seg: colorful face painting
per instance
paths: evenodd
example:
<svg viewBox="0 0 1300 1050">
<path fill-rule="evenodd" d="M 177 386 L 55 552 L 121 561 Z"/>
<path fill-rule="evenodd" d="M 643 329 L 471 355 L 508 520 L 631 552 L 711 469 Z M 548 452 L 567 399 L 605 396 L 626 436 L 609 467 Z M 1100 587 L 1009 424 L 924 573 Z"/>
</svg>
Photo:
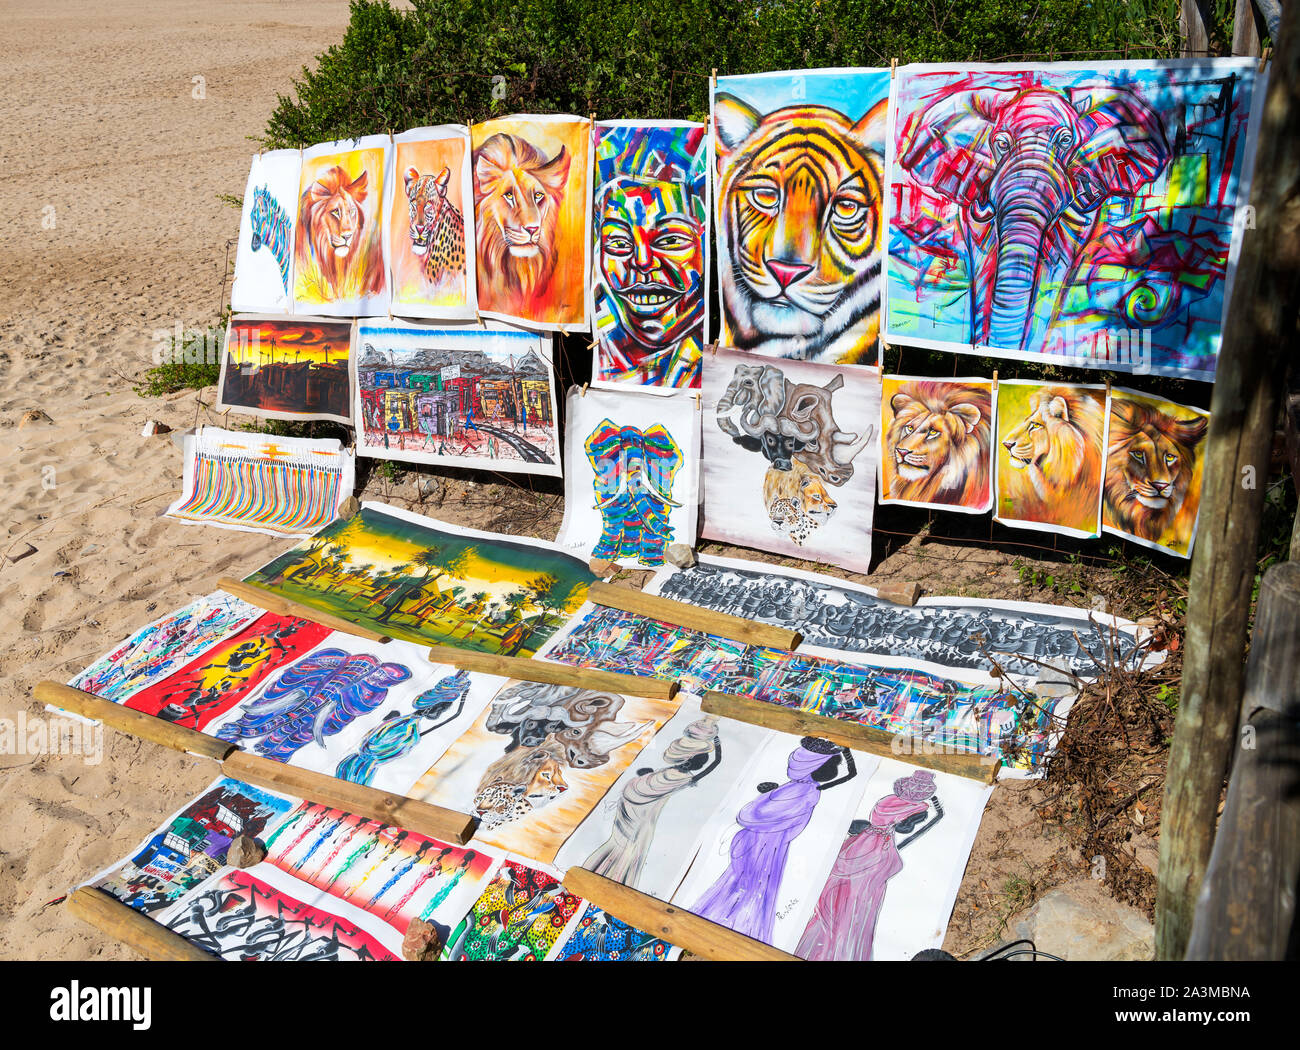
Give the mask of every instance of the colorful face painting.
<svg viewBox="0 0 1300 1050">
<path fill-rule="evenodd" d="M 476 305 L 471 158 L 469 128 L 457 124 L 411 130 L 394 138 L 393 173 L 390 182 L 388 253 L 391 264 L 392 310 L 406 316 L 452 319 L 474 317 Z"/>
<path fill-rule="evenodd" d="M 594 377 L 602 381 L 673 387 L 700 387 L 700 357 L 708 329 L 707 177 L 705 126 L 686 122 L 641 123 L 609 122 L 596 125 L 596 179 L 593 217 L 592 334 L 595 345 Z"/>
<path fill-rule="evenodd" d="M 424 326 L 376 317 L 357 323 L 356 386 L 357 452 L 362 456 L 515 473 L 561 475 L 551 336 L 521 330 L 497 322 L 460 326 Z"/>
<path fill-rule="evenodd" d="M 1254 145 L 1246 135 L 1256 82 L 1255 62 L 1249 59 L 1191 59 L 1094 64 L 910 66 L 897 70 L 891 163 L 887 275 L 888 339 L 910 345 L 1129 371 L 1212 380 L 1240 231 L 1234 209 L 1248 199 Z"/>
<path fill-rule="evenodd" d="M 863 792 L 861 807 L 849 824 L 812 915 L 793 952 L 812 961 L 908 961 L 923 949 L 940 947 L 991 787 L 976 780 L 909 766 L 891 759 L 882 759 Z"/>
<path fill-rule="evenodd" d="M 881 287 L 884 155 L 890 75 L 888 70 L 824 69 L 715 78 L 712 99 L 712 145 L 717 177 L 716 209 L 724 344 L 763 355 L 841 364 L 873 363 L 877 358 Z"/>
<path fill-rule="evenodd" d="M 258 838 L 275 826 L 292 807 L 291 801 L 233 779 L 219 778 L 201 795 L 169 818 L 125 860 L 87 882 L 131 907 L 150 915 L 160 913 L 223 866 L 226 851 L 235 837 L 245 835 Z"/>
<path fill-rule="evenodd" d="M 529 682 L 512 682 L 500 691 L 484 713 L 408 793 L 411 797 L 474 815 L 480 820 L 475 840 L 550 864 L 562 843 L 585 818 L 661 726 L 676 713 L 677 703 L 578 688 Z"/>
<path fill-rule="evenodd" d="M 586 329 L 586 283 L 589 265 L 589 182 L 591 122 L 573 116 L 527 116 L 500 118 L 473 126 L 474 204 L 477 251 L 477 288 L 481 313 L 547 330 L 577 331 Z"/>
<path fill-rule="evenodd" d="M 203 426 L 197 433 L 184 437 L 184 472 L 181 496 L 166 510 L 167 517 L 185 524 L 213 525 L 221 528 L 279 536 L 307 536 L 337 518 L 340 504 L 351 496 L 354 484 L 354 456 L 335 439 L 280 438 Z"/>
<path fill-rule="evenodd" d="M 352 323 L 308 318 L 233 316 L 227 328 L 218 391 L 217 411 L 229 410 L 271 419 L 302 420 L 320 419 L 351 423 L 349 376 L 352 334 Z"/>
<path fill-rule="evenodd" d="M 543 961 L 585 902 L 564 890 L 556 873 L 506 858 L 489 886 L 456 928 L 442 956 L 443 960 L 462 961 Z"/>
<path fill-rule="evenodd" d="M 388 135 L 379 135 L 316 145 L 304 151 L 297 210 L 298 220 L 295 235 L 295 312 L 326 314 L 332 316 L 357 316 L 388 311 L 389 299 L 384 240 L 384 186 L 392 147 Z"/>
<path fill-rule="evenodd" d="M 1000 383 L 997 392 L 997 439 L 994 520 L 1017 527 L 1085 537 L 1100 535 L 1101 479 L 1106 437 L 1106 387 L 1009 380 Z"/>
<path fill-rule="evenodd" d="M 593 389 L 582 391 L 571 387 L 566 405 L 568 476 L 566 486 L 565 515 L 556 543 L 577 556 L 645 566 L 662 566 L 666 548 L 673 543 L 695 546 L 698 507 L 701 415 L 696 399 L 686 395 L 662 396 L 654 394 Z"/>
<path fill-rule="evenodd" d="M 243 200 L 239 236 L 231 294 L 231 308 L 236 311 L 291 312 L 293 300 L 293 254 L 301 164 L 300 152 L 294 148 L 253 155 Z"/>
<path fill-rule="evenodd" d="M 262 615 L 263 611 L 223 591 L 216 591 L 140 629 L 113 650 L 72 679 L 68 684 L 107 700 L 120 702 L 174 673 L 219 642 L 240 630 Z"/>
<path fill-rule="evenodd" d="M 326 526 L 309 541 L 280 555 L 246 579 L 312 608 L 329 612 L 393 637 L 513 656 L 530 656 L 582 603 L 593 577 L 585 562 L 562 553 L 552 544 L 456 527 L 380 504 L 366 502 L 355 517 Z"/>
<path fill-rule="evenodd" d="M 548 956 L 548 961 L 637 962 L 654 962 L 675 961 L 681 954 L 681 949 L 625 923 L 592 904 L 587 904 L 562 941 L 558 942 Z"/>
<path fill-rule="evenodd" d="M 991 504 L 991 439 L 994 393 L 993 382 L 983 379 L 936 380 L 916 377 L 883 376 L 881 410 L 880 502 L 974 513 L 988 512 Z"/>
<path fill-rule="evenodd" d="M 877 429 L 880 407 L 879 373 L 873 368 L 849 368 L 790 361 L 765 363 L 749 354 L 720 351 L 705 358 L 703 395 L 704 537 L 863 572 L 869 571 L 876 482 Z"/>
</svg>

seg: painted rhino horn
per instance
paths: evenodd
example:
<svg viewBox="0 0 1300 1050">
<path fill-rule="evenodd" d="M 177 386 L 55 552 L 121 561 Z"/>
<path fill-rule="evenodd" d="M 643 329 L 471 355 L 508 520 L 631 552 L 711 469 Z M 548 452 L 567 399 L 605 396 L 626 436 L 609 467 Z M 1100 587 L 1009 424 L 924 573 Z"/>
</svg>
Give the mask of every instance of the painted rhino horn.
<svg viewBox="0 0 1300 1050">
<path fill-rule="evenodd" d="M 874 437 L 875 431 L 874 425 L 868 425 L 859 439 L 854 435 L 841 432 L 835 435 L 831 452 L 832 457 L 837 464 L 844 466 L 848 465 L 855 457 L 861 453 Z"/>
<path fill-rule="evenodd" d="M 645 729 L 652 725 L 652 720 L 643 722 L 609 723 L 587 734 L 587 742 L 590 749 L 594 753 L 607 755 L 619 747 L 630 742 L 640 735 Z"/>
</svg>

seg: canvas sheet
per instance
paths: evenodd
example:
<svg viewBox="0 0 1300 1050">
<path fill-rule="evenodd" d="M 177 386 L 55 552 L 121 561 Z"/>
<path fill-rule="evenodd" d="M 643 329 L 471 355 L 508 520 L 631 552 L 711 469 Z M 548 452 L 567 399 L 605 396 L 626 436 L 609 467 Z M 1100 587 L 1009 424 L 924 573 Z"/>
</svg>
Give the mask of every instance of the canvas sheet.
<svg viewBox="0 0 1300 1050">
<path fill-rule="evenodd" d="M 880 383 L 878 370 L 759 358 L 743 353 L 720 351 L 705 358 L 703 400 L 703 537 L 807 560 L 820 561 L 863 572 L 869 571 L 877 468 Z"/>
<path fill-rule="evenodd" d="M 671 387 L 700 387 L 701 352 L 709 334 L 708 168 L 705 125 L 678 121 L 650 122 L 612 121 L 596 123 L 592 229 L 593 247 L 590 313 L 595 354 L 592 377 L 597 381 Z"/>
<path fill-rule="evenodd" d="M 475 840 L 550 864 L 560 847 L 677 709 L 677 702 L 627 696 L 576 687 L 512 681 L 501 689 L 486 710 L 408 792 L 408 796 L 480 818 Z"/>
<path fill-rule="evenodd" d="M 419 325 L 382 318 L 360 320 L 357 331 L 355 419 L 358 455 L 419 463 L 556 476 L 561 474 L 552 338 L 495 322 L 478 325 Z"/>
<path fill-rule="evenodd" d="M 337 615 L 390 636 L 511 656 L 530 656 L 581 604 L 594 577 L 585 564 L 543 541 L 499 535 L 455 526 L 381 504 L 366 502 L 355 517 L 329 525 L 308 541 L 280 555 L 246 578 L 294 601 Z"/>
<path fill-rule="evenodd" d="M 632 962 L 661 962 L 676 961 L 682 953 L 681 949 L 646 932 L 630 926 L 593 904 L 587 903 L 570 924 L 562 940 L 556 942 L 545 961 Z"/>
<path fill-rule="evenodd" d="M 262 315 L 232 316 L 227 329 L 218 388 L 217 410 L 243 412 L 263 418 L 303 421 L 318 419 L 351 424 L 350 372 L 352 323 L 305 317 L 290 318 Z"/>
<path fill-rule="evenodd" d="M 1190 558 L 1198 525 L 1201 491 L 1210 414 L 1203 410 L 1180 405 L 1152 395 L 1121 388 L 1110 389 L 1107 454 L 1103 489 L 1102 530 L 1180 557 Z"/>
<path fill-rule="evenodd" d="M 884 757 L 867 781 L 861 805 L 849 824 L 810 919 L 794 951 L 803 958 L 816 961 L 908 961 L 921 950 L 941 947 L 970 852 L 992 787 L 967 778 L 915 767 Z"/>
<path fill-rule="evenodd" d="M 992 465 L 991 438 L 995 409 L 996 388 L 991 380 L 977 378 L 951 379 L 888 375 L 882 378 L 881 413 L 880 502 L 908 506 L 940 509 L 966 513 L 984 513 L 990 510 Z"/>
<path fill-rule="evenodd" d="M 308 536 L 337 518 L 340 504 L 352 495 L 355 477 L 354 456 L 336 439 L 281 438 L 204 426 L 183 439 L 184 472 L 181 496 L 167 509 L 165 516 L 188 525 L 211 525 L 225 529 L 279 536 Z"/>
<path fill-rule="evenodd" d="M 1247 122 L 1262 97 L 1254 59 L 1203 59 L 899 67 L 895 84 L 888 176 L 887 340 L 901 344 L 1123 371 L 1212 380 L 1243 225 L 1234 212 L 1248 201 L 1254 149 Z"/>
<path fill-rule="evenodd" d="M 1105 386 L 1008 380 L 999 383 L 997 395 L 994 520 L 1009 526 L 1079 537 L 1100 536 L 1103 462 L 1107 445 L 1107 392 Z"/>
<path fill-rule="evenodd" d="M 879 760 L 817 738 L 779 734 L 764 746 L 743 780 L 737 783 L 701 833 L 699 854 L 671 902 L 703 917 L 785 951 L 794 951 L 831 869 L 845 827 L 860 804 L 866 781 Z"/>
<path fill-rule="evenodd" d="M 556 542 L 562 548 L 584 559 L 603 559 L 627 565 L 660 567 L 666 550 L 673 542 L 695 547 L 698 514 L 701 412 L 698 400 L 684 393 L 668 396 L 625 390 L 583 389 L 571 387 L 566 400 L 566 457 L 568 464 L 564 517 Z"/>
<path fill-rule="evenodd" d="M 772 730 L 701 712 L 699 697 L 685 695 L 677 712 L 612 786 L 608 793 L 559 850 L 554 864 L 563 871 L 578 866 L 664 901 L 670 901 L 693 860 L 705 822 L 739 779 L 744 778 L 757 753 L 775 734 Z"/>
<path fill-rule="evenodd" d="M 590 173 L 592 126 L 588 119 L 561 115 L 512 115 L 473 125 L 474 203 L 477 250 L 477 290 L 481 314 L 544 330 L 581 331 L 588 329 L 586 307 L 590 252 Z"/>
<path fill-rule="evenodd" d="M 561 872 L 510 855 L 501 863 L 488 887 L 456 927 L 442 955 L 443 961 L 543 961 L 570 928 L 586 902 L 565 890 L 560 883 Z"/>
<path fill-rule="evenodd" d="M 392 312 L 403 316 L 448 319 L 476 317 L 475 244 L 473 225 L 473 185 L 469 128 L 460 124 L 413 129 L 394 137 L 387 196 L 388 242 Z"/>
<path fill-rule="evenodd" d="M 389 304 L 388 269 L 384 232 L 388 221 L 384 207 L 385 182 L 392 155 L 392 143 L 388 135 L 371 136 L 314 145 L 303 151 L 295 234 L 294 313 L 352 317 L 387 312 Z"/>
<path fill-rule="evenodd" d="M 231 292 L 231 309 L 235 311 L 262 311 L 289 314 L 293 307 L 293 259 L 301 167 L 301 153 L 295 149 L 284 149 L 253 155 L 243 198 L 239 234 Z"/>
<path fill-rule="evenodd" d="M 880 320 L 885 141 L 890 80 L 889 69 L 820 69 L 717 77 L 711 95 L 711 145 L 716 181 L 716 221 L 724 344 L 763 355 L 836 364 L 867 364 L 877 361 Z"/>
</svg>

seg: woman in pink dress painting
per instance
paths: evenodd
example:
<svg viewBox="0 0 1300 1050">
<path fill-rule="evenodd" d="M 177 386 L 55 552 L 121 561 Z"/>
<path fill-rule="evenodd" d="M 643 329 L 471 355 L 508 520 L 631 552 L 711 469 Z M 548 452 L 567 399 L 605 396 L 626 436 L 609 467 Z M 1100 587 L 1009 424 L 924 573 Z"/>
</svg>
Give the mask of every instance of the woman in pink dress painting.
<svg viewBox="0 0 1300 1050">
<path fill-rule="evenodd" d="M 811 919 L 797 947 L 796 954 L 810 961 L 871 961 L 875 929 L 889 881 L 904 868 L 899 851 L 944 816 L 936 791 L 934 773 L 919 770 L 894 782 L 893 793 L 880 799 L 873 807 L 867 821 L 853 821 Z M 932 819 L 918 827 L 932 811 Z M 896 842 L 896 834 L 907 836 Z"/>
</svg>

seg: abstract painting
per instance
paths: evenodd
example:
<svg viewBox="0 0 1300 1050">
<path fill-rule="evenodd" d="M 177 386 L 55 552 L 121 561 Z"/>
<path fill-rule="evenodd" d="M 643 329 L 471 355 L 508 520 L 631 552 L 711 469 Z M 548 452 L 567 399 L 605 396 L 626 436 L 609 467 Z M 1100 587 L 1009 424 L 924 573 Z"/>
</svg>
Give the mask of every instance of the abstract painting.
<svg viewBox="0 0 1300 1050">
<path fill-rule="evenodd" d="M 885 145 L 890 76 L 888 69 L 820 69 L 715 78 L 711 101 L 712 149 L 716 172 L 716 220 L 724 344 L 757 354 L 835 364 L 873 363 L 877 358 L 880 318 Z"/>
<path fill-rule="evenodd" d="M 695 546 L 699 497 L 700 413 L 698 400 L 684 393 L 668 396 L 645 392 L 571 387 L 567 396 L 566 412 L 568 477 L 566 483 L 565 513 L 556 542 L 561 547 L 583 558 L 654 567 L 663 565 L 666 548 L 674 543 Z"/>
<path fill-rule="evenodd" d="M 253 155 L 242 203 L 240 227 L 231 292 L 231 309 L 237 311 L 266 311 L 284 314 L 292 311 L 294 234 L 298 211 L 297 205 L 301 167 L 301 155 L 297 149 L 284 149 Z"/>
<path fill-rule="evenodd" d="M 246 578 L 294 601 L 337 615 L 392 637 L 513 656 L 530 656 L 581 605 L 594 578 L 586 564 L 545 542 L 521 537 L 508 537 L 450 525 L 381 504 L 366 502 L 355 517 L 324 527 L 307 542 L 285 552 Z"/>
<path fill-rule="evenodd" d="M 1155 396 L 1121 388 L 1111 388 L 1102 516 L 1103 529 L 1143 545 L 1189 559 L 1198 521 L 1209 412 L 1179 405 Z"/>
<path fill-rule="evenodd" d="M 425 326 L 376 317 L 360 321 L 357 328 L 356 375 L 357 450 L 360 455 L 418 463 L 559 476 L 561 472 L 551 336 L 529 332 L 496 322 L 458 326 Z"/>
<path fill-rule="evenodd" d="M 331 316 L 357 316 L 387 312 L 389 299 L 384 231 L 384 189 L 393 146 L 388 135 L 371 136 L 315 145 L 304 150 L 297 209 L 298 219 L 295 233 L 294 312 L 325 314 Z"/>
<path fill-rule="evenodd" d="M 703 399 L 704 537 L 796 558 L 837 564 L 849 570 L 870 571 L 871 531 L 876 489 L 877 428 L 881 406 L 878 370 L 815 364 L 799 361 L 764 361 L 746 353 L 719 351 L 705 358 Z"/>
<path fill-rule="evenodd" d="M 518 115 L 489 121 L 472 127 L 478 300 L 481 313 L 547 330 L 577 331 L 586 329 L 586 284 L 589 266 L 590 120 L 560 115 Z"/>
<path fill-rule="evenodd" d="M 277 438 L 265 435 L 205 426 L 183 438 L 184 470 L 182 494 L 166 511 L 165 517 L 190 525 L 211 525 L 221 528 L 279 536 L 307 536 L 338 518 L 339 505 L 352 495 L 354 484 L 354 456 L 335 439 Z"/>
<path fill-rule="evenodd" d="M 388 250 L 391 269 L 392 312 L 406 316 L 450 319 L 475 317 L 476 301 L 470 130 L 461 124 L 413 129 L 395 136 L 390 184 Z"/>
<path fill-rule="evenodd" d="M 1247 203 L 1253 150 L 1247 135 L 1256 82 L 1255 60 L 1202 58 L 1170 61 L 901 67 L 897 72 L 889 184 L 887 339 L 909 345 L 1135 372 L 1212 380 L 1242 223 L 1233 219 L 1238 205 Z"/>
<path fill-rule="evenodd" d="M 595 183 L 593 194 L 592 338 L 595 344 L 594 378 L 600 381 L 671 387 L 700 387 L 700 357 L 708 334 L 709 277 L 706 128 L 698 123 L 612 121 L 595 125 Z"/>
<path fill-rule="evenodd" d="M 994 519 L 1006 525 L 1079 537 L 1099 536 L 1102 488 L 1102 469 L 1106 446 L 1107 394 L 1106 387 L 1007 379 L 998 385 L 997 402 Z"/>
<path fill-rule="evenodd" d="M 444 961 L 543 961 L 585 902 L 564 889 L 557 873 L 508 858 L 500 865 L 491 883 L 456 927 L 442 957 Z"/>
<path fill-rule="evenodd" d="M 349 380 L 352 332 L 352 323 L 309 318 L 254 316 L 232 316 L 227 329 L 218 388 L 217 411 L 235 411 L 265 418 L 304 421 L 314 419 L 330 420 L 346 424 L 352 422 Z"/>
<path fill-rule="evenodd" d="M 994 416 L 994 385 L 989 379 L 940 379 L 885 375 L 882 380 L 881 415 L 880 502 L 972 513 L 987 513 L 991 504 L 991 434 Z"/>
<path fill-rule="evenodd" d="M 569 927 L 563 939 L 555 944 L 546 961 L 639 962 L 658 962 L 675 961 L 681 954 L 681 949 L 625 923 L 592 904 L 587 904 L 578 917 Z"/>
</svg>

